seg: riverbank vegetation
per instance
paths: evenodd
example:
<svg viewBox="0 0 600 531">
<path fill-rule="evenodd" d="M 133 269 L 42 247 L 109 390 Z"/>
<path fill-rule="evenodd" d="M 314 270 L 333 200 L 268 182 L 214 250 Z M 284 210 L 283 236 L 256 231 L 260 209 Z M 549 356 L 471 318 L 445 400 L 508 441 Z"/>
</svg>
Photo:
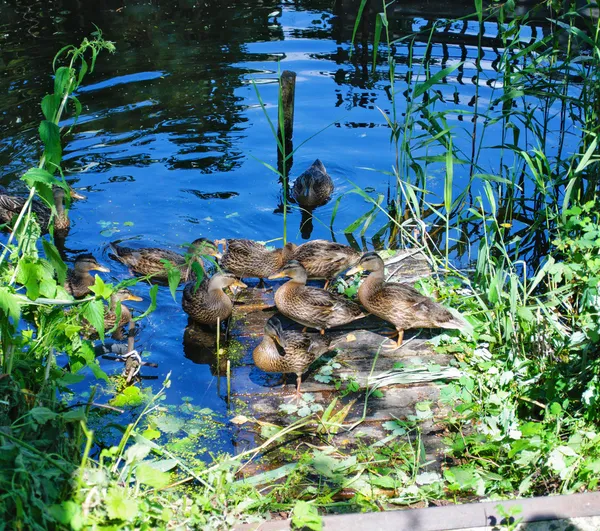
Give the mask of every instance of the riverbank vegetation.
<svg viewBox="0 0 600 531">
<path fill-rule="evenodd" d="M 302 433 L 330 446 L 336 433 L 349 428 L 343 423 L 349 408 L 317 407 L 306 394 L 300 406 L 287 411 L 298 420 L 286 425 L 262 425 L 263 445 L 235 456 L 213 455 L 211 463 L 190 454 L 200 445 L 199 436 L 219 432 L 209 412 L 188 404 L 174 411 L 161 404 L 171 382 L 154 395 L 134 387 L 103 408 L 96 407 L 93 387 L 81 402 L 71 400 L 71 387 L 81 380 L 80 370 L 92 370 L 98 379 L 109 380 L 96 361 L 92 344 L 79 336 L 83 317 L 104 337 L 103 306 L 117 288 L 97 280 L 92 296 L 73 302 L 62 289 L 66 268 L 56 247 L 31 215 L 34 197 L 53 208 L 52 187 L 67 187 L 61 171 L 61 136 L 68 134 L 82 108 L 74 91 L 94 69 L 97 58 L 115 47 L 98 32 L 78 46 L 60 50 L 55 61 L 54 91 L 43 99 L 40 136 L 45 148 L 39 165 L 22 176 L 31 191 L 0 257 L 1 364 L 0 385 L 0 529 L 88 529 L 227 528 L 238 522 L 280 512 L 292 515 L 297 524 L 320 529 L 319 512 L 376 510 L 421 502 L 557 494 L 596 489 L 600 472 L 600 321 L 599 317 L 600 245 L 597 192 L 600 76 L 600 22 L 573 8 L 553 13 L 551 34 L 529 41 L 532 12 L 518 17 L 507 3 L 487 11 L 477 2 L 474 23 L 479 25 L 478 55 L 472 60 L 474 98 L 471 115 L 456 116 L 442 81 L 468 67 L 464 61 L 436 68 L 427 52 L 438 24 L 393 40 L 385 4 L 375 20 L 372 76 L 388 75 L 391 99 L 391 111 L 380 116 L 388 125 L 394 153 L 388 195 L 355 188 L 369 209 L 345 230 L 362 237 L 369 228 L 379 227 L 372 240 L 377 247 L 421 249 L 436 266 L 436 275 L 421 281 L 422 287 L 462 312 L 475 328 L 469 341 L 443 335 L 434 341 L 436 349 L 456 356 L 462 377 L 442 387 L 441 401 L 448 406 L 435 422 L 443 427 L 445 460 L 441 474 L 426 471 L 419 426 L 432 415 L 426 403 L 413 417 L 388 423 L 389 436 L 378 445 L 357 445 L 351 453 L 334 447 L 285 449 L 287 464 L 242 482 L 239 472 L 267 449 Z M 485 80 L 479 67 L 487 17 L 494 17 L 503 47 L 493 99 L 482 102 L 477 89 Z M 112 408 L 130 413 L 129 425 L 111 424 L 117 444 L 97 444 Z M 407 74 L 399 77 L 394 47 L 408 48 Z M 320 375 L 335 383 L 335 363 L 329 363 Z M 493 168 L 485 155 L 490 149 L 502 154 Z M 473 141 L 467 150 L 463 137 L 469 133 Z M 457 175 L 467 184 L 457 192 Z M 353 383 L 338 384 L 348 394 Z M 185 441 L 172 435 L 184 429 Z M 364 400 L 380 391 L 372 387 Z M 156 306 L 156 291 L 147 311 Z"/>
</svg>

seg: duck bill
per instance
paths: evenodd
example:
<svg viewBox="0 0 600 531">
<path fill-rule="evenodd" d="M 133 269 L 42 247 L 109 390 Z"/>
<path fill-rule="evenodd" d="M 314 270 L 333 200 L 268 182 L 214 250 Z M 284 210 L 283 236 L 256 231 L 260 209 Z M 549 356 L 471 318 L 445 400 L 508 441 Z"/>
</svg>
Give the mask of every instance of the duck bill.
<svg viewBox="0 0 600 531">
<path fill-rule="evenodd" d="M 103 272 L 107 273 L 110 272 L 110 269 L 106 267 L 98 265 L 98 266 L 95 267 L 91 269 L 95 271 Z"/>
<path fill-rule="evenodd" d="M 220 260 L 222 259 L 222 253 L 218 252 L 215 252 L 211 253 L 211 257 L 212 255 L 215 259 Z"/>
<path fill-rule="evenodd" d="M 282 278 L 286 278 L 288 275 L 284 272 L 282 272 L 280 271 L 268 277 L 269 280 L 279 279 Z"/>
<path fill-rule="evenodd" d="M 364 271 L 364 268 L 360 265 L 359 265 L 352 268 L 345 273 L 345 276 L 349 276 L 354 275 L 363 271 Z"/>
<path fill-rule="evenodd" d="M 247 288 L 248 286 L 240 280 L 236 280 L 232 285 L 234 287 L 243 288 Z"/>
<path fill-rule="evenodd" d="M 127 296 L 126 300 L 139 302 L 143 301 L 143 298 L 132 294 L 131 294 Z"/>
<path fill-rule="evenodd" d="M 278 334 L 273 334 L 271 337 L 277 344 L 283 348 L 284 348 L 284 346 L 281 339 Z"/>
<path fill-rule="evenodd" d="M 73 199 L 81 200 L 85 200 L 86 198 L 87 197 L 76 192 L 72 189 L 70 189 L 70 197 Z"/>
</svg>

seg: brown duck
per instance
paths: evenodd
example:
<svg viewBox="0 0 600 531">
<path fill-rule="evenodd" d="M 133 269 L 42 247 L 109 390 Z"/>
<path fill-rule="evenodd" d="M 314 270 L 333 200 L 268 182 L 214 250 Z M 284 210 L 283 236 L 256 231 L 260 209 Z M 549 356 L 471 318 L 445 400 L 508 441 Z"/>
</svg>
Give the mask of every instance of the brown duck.
<svg viewBox="0 0 600 531">
<path fill-rule="evenodd" d="M 291 198 L 304 209 L 311 210 L 328 202 L 334 190 L 334 184 L 332 179 L 319 159 L 316 159 L 314 163 L 302 174 L 296 179 L 292 187 L 291 194 Z"/>
<path fill-rule="evenodd" d="M 13 218 L 19 214 L 23 207 L 26 201 L 26 197 L 14 196 L 4 193 L 0 193 L 0 224 L 9 224 Z M 56 209 L 56 214 L 54 220 L 54 229 L 62 231 L 69 229 L 70 223 L 67 211 L 64 204 L 65 191 L 62 187 L 55 186 L 53 189 L 54 204 Z M 50 208 L 42 202 L 37 200 L 33 200 L 31 207 L 36 216 L 39 225 L 43 232 L 47 232 L 50 221 L 52 212 Z M 71 198 L 78 199 L 85 199 L 85 197 L 69 189 Z"/>
<path fill-rule="evenodd" d="M 124 301 L 142 301 L 143 299 L 135 295 L 129 289 L 123 288 L 111 295 L 108 307 L 105 308 L 104 324 L 105 332 L 107 332 L 116 326 L 115 330 L 112 334 L 112 338 L 116 340 L 122 340 L 124 327 L 128 325 L 130 331 L 134 328 L 133 318 L 131 312 L 128 307 L 123 304 Z M 90 323 L 84 319 L 84 336 L 92 338 L 97 337 L 97 333 Z M 121 305 L 120 317 L 117 325 L 117 306 L 120 301 Z"/>
<path fill-rule="evenodd" d="M 91 254 L 82 254 L 77 257 L 74 264 L 74 267 L 67 270 L 67 276 L 64 285 L 65 290 L 77 299 L 87 296 L 91 293 L 89 287 L 95 285 L 95 277 L 90 274 L 90 271 L 111 272 L 108 268 L 101 266 Z"/>
<path fill-rule="evenodd" d="M 279 312 L 305 326 L 319 329 L 323 335 L 325 329 L 349 323 L 364 316 L 363 312 L 358 305 L 340 295 L 332 293 L 320 288 L 306 286 L 307 276 L 305 268 L 297 260 L 291 260 L 276 274 L 269 277 L 271 279 L 290 277 L 290 280 L 277 289 L 274 297 L 276 306 Z"/>
<path fill-rule="evenodd" d="M 259 278 L 262 286 L 263 280 L 281 269 L 286 262 L 291 259 L 296 245 L 289 243 L 282 248 L 270 250 L 263 245 L 251 240 L 245 239 L 232 239 L 224 241 L 225 249 L 220 264 L 221 267 L 239 278 Z"/>
<path fill-rule="evenodd" d="M 360 253 L 348 246 L 334 242 L 323 240 L 313 240 L 296 247 L 293 254 L 293 258 L 302 264 L 306 270 L 308 278 L 323 279 L 327 281 L 325 287 L 326 288 L 330 281 L 349 268 L 355 265 L 360 260 Z"/>
<path fill-rule="evenodd" d="M 182 303 L 183 310 L 189 315 L 192 320 L 200 324 L 209 325 L 216 325 L 219 321 L 222 322 L 230 316 L 233 308 L 233 303 L 229 297 L 224 293 L 223 289 L 230 286 L 248 287 L 230 273 L 223 272 L 213 275 L 210 279 L 205 278 L 196 290 L 195 282 L 189 282 L 185 287 L 183 292 Z"/>
<path fill-rule="evenodd" d="M 187 262 L 185 256 L 170 250 L 158 248 L 141 248 L 135 249 L 119 245 L 115 242 L 110 243 L 110 247 L 119 261 L 126 265 L 134 272 L 141 275 L 151 275 L 153 280 L 168 282 L 168 275 L 163 260 L 170 262 L 173 266 L 179 268 L 181 272 L 180 282 L 187 282 L 194 277 L 191 264 L 197 261 L 203 269 L 202 256 L 211 256 L 219 258 L 220 256 L 214 243 L 206 238 L 201 238 L 194 240 L 186 252 L 189 256 Z"/>
<path fill-rule="evenodd" d="M 310 334 L 290 330 L 284 331 L 279 319 L 274 316 L 265 323 L 264 336 L 261 342 L 253 351 L 253 359 L 256 366 L 265 372 L 288 373 L 295 373 L 297 377 L 296 397 L 300 398 L 301 376 L 316 359 L 330 350 L 331 341 L 329 337 L 316 334 Z"/>
<path fill-rule="evenodd" d="M 356 267 L 347 272 L 347 276 L 362 271 L 370 271 L 369 275 L 362 283 L 358 291 L 358 298 L 367 311 L 391 323 L 395 326 L 398 336 L 396 347 L 401 345 L 403 338 L 404 330 L 415 328 L 430 328 L 465 329 L 469 325 L 461 318 L 456 316 L 442 305 L 423 295 L 410 285 L 384 281 L 384 263 L 381 257 L 375 252 L 370 252 L 363 255 Z"/>
</svg>

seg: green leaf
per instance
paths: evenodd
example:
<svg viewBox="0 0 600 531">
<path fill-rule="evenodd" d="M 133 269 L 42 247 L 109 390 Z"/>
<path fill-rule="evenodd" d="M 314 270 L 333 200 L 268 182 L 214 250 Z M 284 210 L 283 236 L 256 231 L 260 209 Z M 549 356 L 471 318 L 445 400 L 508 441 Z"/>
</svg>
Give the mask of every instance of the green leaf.
<svg viewBox="0 0 600 531">
<path fill-rule="evenodd" d="M 57 248 L 50 242 L 46 240 L 42 240 L 43 247 L 46 258 L 50 263 L 56 272 L 57 280 L 60 285 L 64 284 L 66 279 L 67 267 L 60 255 Z"/>
<path fill-rule="evenodd" d="M 52 420 L 58 416 L 55 412 L 46 407 L 36 407 L 31 409 L 29 413 L 34 420 L 38 424 L 44 424 L 50 420 Z"/>
<path fill-rule="evenodd" d="M 114 291 L 113 285 L 109 284 L 105 284 L 103 280 L 100 276 L 96 275 L 95 277 L 95 281 L 94 285 L 89 287 L 89 290 L 93 292 L 96 295 L 104 299 L 108 299 Z"/>
<path fill-rule="evenodd" d="M 553 402 L 550 406 L 550 408 L 549 409 L 551 414 L 557 416 L 561 414 L 562 410 L 562 408 L 560 404 L 556 402 Z"/>
<path fill-rule="evenodd" d="M 62 414 L 62 418 L 67 422 L 78 422 L 87 420 L 86 412 L 84 407 L 80 407 L 72 410 L 67 411 L 66 413 Z"/>
<path fill-rule="evenodd" d="M 12 318 L 15 325 L 17 324 L 20 318 L 20 306 L 17 298 L 14 293 L 10 292 L 7 287 L 2 286 L 0 289 L 0 308 L 6 317 Z"/>
<path fill-rule="evenodd" d="M 140 389 L 134 386 L 131 386 L 124 389 L 122 393 L 119 394 L 114 398 L 110 401 L 111 405 L 118 406 L 137 406 L 143 403 L 144 397 Z"/>
<path fill-rule="evenodd" d="M 83 523 L 81 513 L 81 509 L 80 505 L 72 501 L 66 501 L 59 505 L 55 504 L 48 508 L 49 513 L 52 518 L 65 526 L 69 526 L 73 531 L 77 531 L 83 527 Z"/>
<path fill-rule="evenodd" d="M 79 73 L 77 81 L 75 88 L 79 87 L 84 77 L 88 70 L 88 65 L 84 58 L 82 56 L 81 61 L 81 63 L 79 71 Z"/>
<path fill-rule="evenodd" d="M 159 430 L 151 429 L 149 428 L 142 433 L 142 436 L 146 438 L 146 439 L 153 440 L 159 438 L 161 434 Z"/>
<path fill-rule="evenodd" d="M 127 463 L 130 463 L 136 461 L 140 461 L 147 457 L 152 450 L 151 446 L 146 444 L 137 442 L 128 448 L 125 452 L 124 456 Z"/>
<path fill-rule="evenodd" d="M 395 481 L 393 477 L 387 476 L 370 476 L 370 482 L 374 485 L 382 488 L 389 489 L 395 489 Z"/>
<path fill-rule="evenodd" d="M 323 521 L 315 506 L 303 500 L 298 500 L 294 506 L 291 521 L 291 525 L 292 529 L 307 529 L 313 531 L 322 531 L 323 527 Z"/>
<path fill-rule="evenodd" d="M 144 463 L 142 463 L 136 467 L 136 478 L 141 483 L 157 489 L 165 487 L 170 484 L 170 474 L 167 472 L 163 472 L 152 467 Z"/>
<path fill-rule="evenodd" d="M 56 124 L 47 120 L 40 122 L 39 133 L 45 147 L 44 151 L 45 163 L 45 167 L 50 173 L 54 173 L 60 165 L 62 157 L 62 150 L 60 138 L 60 129 Z"/>
<path fill-rule="evenodd" d="M 372 74 L 375 74 L 376 70 L 376 63 L 379 45 L 383 23 L 383 17 L 386 15 L 383 13 L 378 13 L 376 16 L 376 21 L 374 37 L 373 46 L 373 53 Z"/>
<path fill-rule="evenodd" d="M 43 99 L 41 105 L 44 116 L 48 121 L 53 121 L 59 108 L 60 104 L 60 97 L 58 97 L 54 94 L 47 94 Z"/>
<path fill-rule="evenodd" d="M 95 378 L 104 380 L 105 382 L 109 383 L 110 381 L 107 374 L 105 373 L 96 360 L 92 360 L 94 361 L 88 361 L 87 365 L 95 376 Z"/>
<path fill-rule="evenodd" d="M 432 76 L 423 83 L 417 84 L 414 90 L 413 94 L 413 98 L 417 98 L 429 89 L 451 73 L 460 67 L 465 63 L 461 61 L 461 62 L 446 68 L 438 72 Z"/>
<path fill-rule="evenodd" d="M 44 184 L 50 188 L 53 186 L 60 186 L 66 189 L 66 186 L 61 180 L 56 178 L 52 174 L 45 170 L 40 168 L 30 168 L 21 178 L 31 187 L 33 187 L 40 183 Z"/>
<path fill-rule="evenodd" d="M 181 279 L 181 272 L 177 267 L 173 267 L 168 270 L 168 283 L 170 291 L 174 300 L 176 300 L 176 291 Z"/>
<path fill-rule="evenodd" d="M 137 317 L 132 320 L 137 321 L 144 318 L 155 310 L 157 306 L 157 301 L 156 303 L 158 290 L 159 285 L 154 284 L 150 290 L 149 295 L 150 293 L 151 302 L 147 310 L 143 313 Z"/>
<path fill-rule="evenodd" d="M 39 263 L 31 262 L 28 258 L 24 257 L 18 264 L 18 269 L 17 282 L 26 287 L 26 294 L 29 299 L 35 300 L 39 297 L 40 289 L 39 280 L 40 272 L 43 276 L 43 271 L 40 271 Z"/>
<path fill-rule="evenodd" d="M 104 340 L 104 316 L 105 308 L 103 302 L 100 300 L 94 300 L 88 302 L 83 305 L 83 316 L 85 317 L 98 333 L 101 339 Z"/>
<path fill-rule="evenodd" d="M 74 69 L 67 67 L 63 66 L 63 67 L 58 68 L 55 74 L 54 85 L 54 95 L 60 99 L 66 94 L 72 92 L 74 87 L 72 83 L 74 79 L 75 73 Z"/>
<path fill-rule="evenodd" d="M 70 96 L 70 100 L 73 104 L 74 107 L 73 122 L 69 130 L 70 131 L 75 126 L 76 122 L 82 111 L 82 105 L 78 98 L 74 96 Z"/>
<path fill-rule="evenodd" d="M 586 151 L 574 172 L 576 174 L 582 171 L 590 164 L 597 161 L 597 159 L 593 160 L 590 160 L 592 156 L 596 150 L 597 146 L 597 138 L 594 138 L 590 145 Z"/>
<path fill-rule="evenodd" d="M 128 497 L 126 490 L 120 487 L 112 487 L 109 491 L 104 501 L 107 513 L 110 519 L 129 521 L 133 520 L 138 515 L 138 500 Z"/>
<path fill-rule="evenodd" d="M 186 422 L 182 419 L 171 415 L 164 415 L 154 419 L 154 423 L 158 429 L 165 433 L 169 433 L 173 434 L 179 432 Z"/>
</svg>

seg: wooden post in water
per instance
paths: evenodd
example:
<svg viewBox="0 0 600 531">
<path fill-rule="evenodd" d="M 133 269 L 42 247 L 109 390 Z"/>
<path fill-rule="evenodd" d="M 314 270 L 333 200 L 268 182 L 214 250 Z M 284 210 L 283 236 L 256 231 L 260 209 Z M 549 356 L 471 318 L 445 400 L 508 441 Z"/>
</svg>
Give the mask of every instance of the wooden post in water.
<svg viewBox="0 0 600 531">
<path fill-rule="evenodd" d="M 275 211 L 275 213 L 284 213 L 284 245 L 286 242 L 286 233 L 287 207 L 289 195 L 289 187 L 288 176 L 294 160 L 290 157 L 287 161 L 286 158 L 293 150 L 293 133 L 294 111 L 296 73 L 285 69 L 280 76 L 280 99 L 278 109 L 278 124 L 277 167 L 281 176 L 280 179 L 283 188 L 282 201 Z"/>
<path fill-rule="evenodd" d="M 282 108 L 278 111 L 283 113 L 283 127 L 284 138 L 286 142 L 291 142 L 293 134 L 294 108 L 296 73 L 288 70 L 282 72 L 280 80 L 281 86 L 281 104 Z M 283 141 L 280 121 L 278 124 L 278 137 Z"/>
</svg>

